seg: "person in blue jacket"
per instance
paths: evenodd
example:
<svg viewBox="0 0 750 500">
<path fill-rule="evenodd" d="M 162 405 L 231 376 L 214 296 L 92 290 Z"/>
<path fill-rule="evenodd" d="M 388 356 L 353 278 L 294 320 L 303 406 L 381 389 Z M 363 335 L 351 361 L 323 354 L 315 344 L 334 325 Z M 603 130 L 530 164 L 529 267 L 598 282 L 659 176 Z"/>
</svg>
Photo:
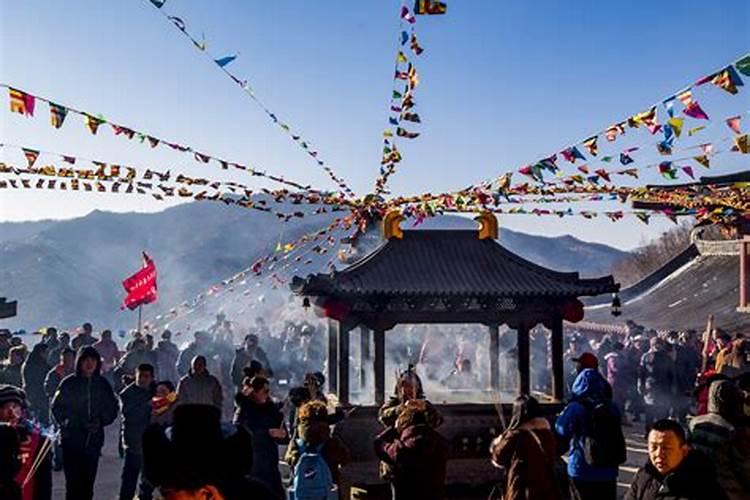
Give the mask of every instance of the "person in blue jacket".
<svg viewBox="0 0 750 500">
<path fill-rule="evenodd" d="M 611 405 L 611 411 L 619 416 L 619 412 L 612 402 L 612 389 L 596 368 L 584 368 L 579 372 L 574 381 L 571 392 L 572 398 L 557 419 L 555 425 L 555 430 L 565 443 L 569 441 L 568 473 L 579 492 L 582 500 L 615 500 L 617 496 L 617 486 L 618 466 L 595 466 L 587 463 L 584 452 L 585 436 L 591 435 L 592 415 L 592 407 L 603 402 Z"/>
</svg>

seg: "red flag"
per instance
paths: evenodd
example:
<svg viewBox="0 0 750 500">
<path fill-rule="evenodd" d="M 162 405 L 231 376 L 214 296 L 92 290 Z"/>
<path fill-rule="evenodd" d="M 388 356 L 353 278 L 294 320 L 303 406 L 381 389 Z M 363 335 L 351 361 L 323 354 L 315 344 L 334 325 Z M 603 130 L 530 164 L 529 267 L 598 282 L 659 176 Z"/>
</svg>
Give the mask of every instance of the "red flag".
<svg viewBox="0 0 750 500">
<path fill-rule="evenodd" d="M 133 310 L 143 304 L 148 304 L 154 302 L 158 299 L 157 280 L 157 270 L 154 261 L 143 251 L 144 266 L 141 269 L 129 277 L 123 280 L 122 284 L 127 294 L 121 307 Z"/>
</svg>

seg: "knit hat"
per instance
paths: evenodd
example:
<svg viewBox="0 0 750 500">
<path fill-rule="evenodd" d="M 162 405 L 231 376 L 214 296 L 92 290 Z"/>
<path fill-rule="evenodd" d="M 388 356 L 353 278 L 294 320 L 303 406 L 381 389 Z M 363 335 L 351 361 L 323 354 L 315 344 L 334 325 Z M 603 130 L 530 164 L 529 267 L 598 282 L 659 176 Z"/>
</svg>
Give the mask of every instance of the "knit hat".
<svg viewBox="0 0 750 500">
<path fill-rule="evenodd" d="M 13 385 L 3 384 L 0 387 L 0 406 L 1 406 L 9 402 L 15 402 L 23 407 L 27 407 L 26 393 L 21 389 Z"/>
</svg>

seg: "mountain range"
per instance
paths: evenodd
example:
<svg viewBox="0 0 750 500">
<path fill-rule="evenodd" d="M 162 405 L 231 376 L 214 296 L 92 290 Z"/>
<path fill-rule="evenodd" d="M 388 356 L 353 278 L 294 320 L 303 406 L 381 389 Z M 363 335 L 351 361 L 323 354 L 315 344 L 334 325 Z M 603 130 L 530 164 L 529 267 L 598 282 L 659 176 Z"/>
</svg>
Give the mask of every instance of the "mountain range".
<svg viewBox="0 0 750 500">
<path fill-rule="evenodd" d="M 152 312 L 166 311 L 252 264 L 259 257 L 273 252 L 278 243 L 290 241 L 328 225 L 334 214 L 322 214 L 298 218 L 282 224 L 272 213 L 203 203 L 191 203 L 173 207 L 157 213 L 110 213 L 96 210 L 83 217 L 59 221 L 0 223 L 0 295 L 18 301 L 18 317 L 0 320 L 0 327 L 33 329 L 53 325 L 71 328 L 89 320 L 98 328 L 126 329 L 134 326 L 133 313 L 119 310 L 124 294 L 121 281 L 141 266 L 141 251 L 147 251 L 157 264 L 159 275 L 159 302 L 150 307 Z M 626 253 L 606 245 L 589 243 L 567 236 L 553 238 L 522 233 L 500 228 L 500 244 L 538 264 L 562 271 L 579 271 L 584 276 L 596 276 L 608 273 L 613 263 L 624 257 Z M 428 221 L 423 227 L 448 229 L 474 227 L 475 223 L 467 218 L 449 216 Z M 309 266 L 300 265 L 297 271 L 306 273 L 322 271 L 323 259 L 314 259 Z"/>
</svg>

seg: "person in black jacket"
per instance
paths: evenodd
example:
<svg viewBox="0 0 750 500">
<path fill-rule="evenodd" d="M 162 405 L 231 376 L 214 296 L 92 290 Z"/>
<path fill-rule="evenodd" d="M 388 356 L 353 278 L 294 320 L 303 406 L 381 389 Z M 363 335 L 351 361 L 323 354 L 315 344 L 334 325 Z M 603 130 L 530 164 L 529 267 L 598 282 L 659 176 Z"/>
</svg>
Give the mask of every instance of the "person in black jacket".
<svg viewBox="0 0 750 500">
<path fill-rule="evenodd" d="M 638 470 L 624 500 L 727 500 L 726 494 L 717 481 L 716 472 L 712 463 L 706 456 L 688 447 L 684 430 L 678 422 L 666 418 L 654 423 L 648 435 L 648 446 L 649 462 Z"/>
<path fill-rule="evenodd" d="M 283 423 L 283 415 L 278 405 L 270 397 L 270 381 L 260 375 L 244 381 L 242 390 L 235 397 L 236 412 L 234 418 L 235 425 L 242 426 L 252 434 L 253 440 L 253 464 L 250 477 L 262 483 L 274 493 L 278 499 L 282 500 L 286 497 L 278 465 L 279 457 L 279 445 L 286 444 L 290 441 Z"/>
<path fill-rule="evenodd" d="M 40 342 L 35 345 L 22 366 L 22 372 L 23 388 L 26 393 L 29 405 L 34 418 L 43 426 L 49 425 L 49 400 L 45 392 L 44 384 L 46 375 L 51 368 L 47 360 L 48 345 Z"/>
<path fill-rule="evenodd" d="M 93 500 L 93 487 L 96 476 L 101 449 L 104 443 L 104 427 L 110 425 L 116 418 L 118 411 L 117 401 L 109 382 L 100 374 L 101 359 L 95 348 L 87 346 L 80 349 L 77 356 L 75 373 L 63 379 L 52 401 L 52 413 L 61 430 L 67 500 Z"/>
<path fill-rule="evenodd" d="M 145 480 L 141 473 L 142 469 L 143 456 L 142 437 L 150 422 L 152 409 L 151 400 L 154 394 L 154 367 L 149 364 L 142 364 L 137 367 L 135 374 L 135 381 L 123 389 L 119 394 L 122 414 L 121 433 L 122 445 L 125 452 L 124 463 L 121 478 L 121 484 L 119 496 L 120 500 L 132 500 L 135 495 L 136 487 L 140 474 L 141 478 L 138 500 L 148 500 L 152 498 L 153 489 Z"/>
<path fill-rule="evenodd" d="M 663 340 L 657 337 L 650 339 L 650 350 L 643 355 L 640 362 L 638 382 L 638 392 L 642 396 L 645 408 L 645 429 L 647 438 L 651 425 L 654 421 L 668 417 L 674 396 L 675 385 L 674 362 L 665 350 Z"/>
</svg>

